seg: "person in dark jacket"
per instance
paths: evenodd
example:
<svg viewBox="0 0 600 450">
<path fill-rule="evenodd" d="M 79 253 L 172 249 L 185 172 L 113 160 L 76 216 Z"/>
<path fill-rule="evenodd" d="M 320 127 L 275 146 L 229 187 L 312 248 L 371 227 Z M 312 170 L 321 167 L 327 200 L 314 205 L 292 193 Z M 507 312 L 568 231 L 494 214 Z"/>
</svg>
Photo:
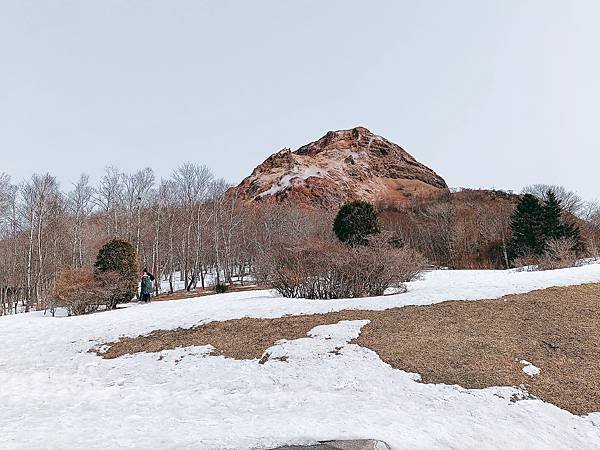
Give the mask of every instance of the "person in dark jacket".
<svg viewBox="0 0 600 450">
<path fill-rule="evenodd" d="M 140 287 L 141 301 L 146 303 L 150 301 L 152 290 L 153 292 L 153 280 L 154 278 L 145 268 L 141 280 Z"/>
</svg>

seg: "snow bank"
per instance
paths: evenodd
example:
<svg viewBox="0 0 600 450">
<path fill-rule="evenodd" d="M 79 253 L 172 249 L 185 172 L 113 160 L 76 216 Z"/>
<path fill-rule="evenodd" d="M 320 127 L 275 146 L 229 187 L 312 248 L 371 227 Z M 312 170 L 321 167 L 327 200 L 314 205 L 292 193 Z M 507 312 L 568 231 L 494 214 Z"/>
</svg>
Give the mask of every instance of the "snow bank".
<svg viewBox="0 0 600 450">
<path fill-rule="evenodd" d="M 519 393 L 512 388 L 469 390 L 454 386 L 415 383 L 420 376 L 396 370 L 381 361 L 373 351 L 349 343 L 366 321 L 343 322 L 314 328 L 306 338 L 279 342 L 268 350 L 272 357 L 263 366 L 254 361 L 237 361 L 220 357 L 207 357 L 210 347 L 193 347 L 106 360 L 88 352 L 89 347 L 127 335 L 133 336 L 160 328 L 185 327 L 204 322 L 249 316 L 267 317 L 345 309 L 381 309 L 412 304 L 427 304 L 448 300 L 492 298 L 552 286 L 600 281 L 600 265 L 546 272 L 480 271 L 437 271 L 426 274 L 422 280 L 410 284 L 406 294 L 368 299 L 321 301 L 281 299 L 266 291 L 233 293 L 187 300 L 128 306 L 120 310 L 73 318 L 51 318 L 38 312 L 0 318 L 0 376 L 2 380 L 0 427 L 3 448 L 177 448 L 236 449 L 273 447 L 287 443 L 306 443 L 318 440 L 372 438 L 387 441 L 394 448 L 429 449 L 452 448 L 600 448 L 600 432 L 598 414 L 583 419 L 536 399 L 511 403 L 510 396 Z"/>
</svg>

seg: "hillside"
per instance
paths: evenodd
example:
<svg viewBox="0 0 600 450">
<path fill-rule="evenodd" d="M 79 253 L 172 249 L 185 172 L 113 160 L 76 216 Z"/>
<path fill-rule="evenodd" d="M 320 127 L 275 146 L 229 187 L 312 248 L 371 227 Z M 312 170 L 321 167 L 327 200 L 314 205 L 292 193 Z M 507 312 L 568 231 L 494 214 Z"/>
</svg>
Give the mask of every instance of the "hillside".
<svg viewBox="0 0 600 450">
<path fill-rule="evenodd" d="M 363 127 L 359 127 L 347 130 L 330 131 L 325 136 L 294 151 L 284 149 L 272 155 L 256 168 L 236 189 L 239 196 L 247 202 L 268 202 L 289 203 L 302 206 L 335 207 L 349 200 L 361 199 L 376 203 L 383 202 L 396 205 L 406 204 L 413 198 L 432 198 L 449 191 L 446 182 L 432 170 L 421 163 L 399 146 Z"/>
<path fill-rule="evenodd" d="M 573 318 L 575 311 L 546 327 L 518 304 L 513 301 L 475 301 L 540 289 L 600 281 L 597 264 L 583 267 L 545 272 L 485 271 L 433 271 L 409 285 L 408 293 L 383 297 L 318 301 L 279 298 L 268 291 L 241 292 L 145 305 L 132 304 L 117 310 L 76 317 L 54 317 L 38 312 L 0 318 L 0 338 L 4 344 L 0 357 L 0 372 L 5 388 L 1 389 L 3 448 L 132 448 L 267 449 L 286 444 L 310 444 L 319 440 L 370 437 L 387 441 L 392 448 L 438 449 L 461 448 L 599 448 L 598 414 L 580 417 L 564 409 L 597 411 L 595 389 L 597 352 L 588 323 L 597 320 L 598 308 L 589 300 L 573 305 L 586 310 L 578 323 Z M 486 307 L 495 309 L 499 317 L 513 321 L 488 333 Z M 196 332 L 209 340 L 174 341 L 171 335 L 205 323 Z M 552 317 L 556 302 L 516 299 L 533 311 L 540 305 Z M 111 354 L 110 342 L 133 340 L 122 356 Z M 533 379 L 522 371 L 521 360 L 528 360 L 542 371 Z M 586 372 L 563 370 L 562 351 Z M 497 335 L 503 339 L 502 354 L 486 355 Z M 387 345 L 391 339 L 403 346 L 405 358 Z M 541 395 L 536 400 L 527 393 L 530 385 Z M 444 318 L 442 328 L 427 317 Z M 310 317 L 338 311 L 340 316 Z M 454 348 L 453 337 L 464 347 Z M 470 302 L 443 302 L 447 300 L 475 300 Z M 560 391 L 572 394 L 570 401 Z M 451 363 L 437 364 L 446 357 Z"/>
</svg>

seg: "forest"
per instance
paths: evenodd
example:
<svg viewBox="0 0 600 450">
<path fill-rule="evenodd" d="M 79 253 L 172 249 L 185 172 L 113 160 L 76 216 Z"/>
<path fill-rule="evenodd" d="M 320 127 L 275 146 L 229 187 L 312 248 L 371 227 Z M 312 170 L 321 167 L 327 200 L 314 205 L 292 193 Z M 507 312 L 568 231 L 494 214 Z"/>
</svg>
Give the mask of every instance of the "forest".
<svg viewBox="0 0 600 450">
<path fill-rule="evenodd" d="M 169 178 L 158 179 L 150 167 L 127 175 L 112 167 L 107 168 L 96 184 L 83 174 L 67 191 L 63 191 L 57 179 L 49 174 L 36 174 L 24 182 L 14 184 L 8 175 L 0 174 L 0 315 L 46 308 L 51 298 L 59 273 L 66 269 L 91 269 L 100 248 L 111 239 L 118 238 L 130 242 L 135 249 L 139 268 L 145 267 L 156 276 L 156 292 L 163 281 L 172 293 L 178 280 L 189 291 L 210 284 L 253 283 L 263 286 L 272 285 L 270 275 L 273 263 L 291 248 L 315 249 L 315 242 L 335 242 L 332 223 L 336 211 L 267 202 L 244 203 L 237 198 L 235 190 L 202 165 L 187 162 L 176 169 Z M 401 207 L 382 204 L 376 205 L 382 230 L 398 245 L 420 255 L 429 267 L 469 268 L 508 268 L 516 263 L 509 252 L 512 235 L 511 222 L 520 196 L 504 191 L 457 189 L 440 198 L 417 201 Z M 575 224 L 581 231 L 581 256 L 597 257 L 600 240 L 600 207 L 594 203 L 585 203 L 575 194 L 557 186 L 536 185 L 523 190 L 541 199 L 551 190 L 562 205 L 564 219 Z M 327 259 L 327 245 L 322 245 L 321 257 Z"/>
</svg>

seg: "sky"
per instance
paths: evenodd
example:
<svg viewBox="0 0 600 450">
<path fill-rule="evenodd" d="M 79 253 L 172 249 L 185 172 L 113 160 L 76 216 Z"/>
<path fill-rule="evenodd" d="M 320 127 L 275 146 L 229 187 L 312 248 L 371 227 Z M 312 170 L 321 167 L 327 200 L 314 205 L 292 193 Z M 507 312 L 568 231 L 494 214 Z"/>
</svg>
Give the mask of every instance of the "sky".
<svg viewBox="0 0 600 450">
<path fill-rule="evenodd" d="M 110 164 L 128 173 L 148 166 L 164 177 L 185 161 L 204 164 L 231 183 L 237 183 L 271 154 L 286 146 L 295 149 L 333 130 L 362 126 L 396 143 L 440 174 L 451 187 L 493 188 L 517 190 L 532 183 L 561 184 L 589 199 L 599 199 L 600 135 L 597 112 L 600 105 L 600 2 L 579 0 L 563 1 L 545 0 L 361 1 L 342 0 L 262 1 L 0 0 L 0 169 L 19 181 L 45 171 L 56 175 L 66 191 L 83 171 L 96 181 Z"/>
</svg>

